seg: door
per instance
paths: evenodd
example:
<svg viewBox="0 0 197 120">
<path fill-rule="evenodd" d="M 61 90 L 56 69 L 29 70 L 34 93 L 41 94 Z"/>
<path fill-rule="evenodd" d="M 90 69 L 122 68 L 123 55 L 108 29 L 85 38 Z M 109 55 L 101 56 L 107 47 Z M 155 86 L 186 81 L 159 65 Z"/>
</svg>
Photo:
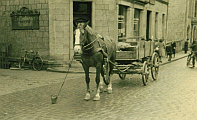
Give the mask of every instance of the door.
<svg viewBox="0 0 197 120">
<path fill-rule="evenodd" d="M 92 23 L 92 2 L 83 2 L 73 1 L 73 25 L 74 23 L 73 27 L 73 31 L 74 29 L 73 34 L 76 28 L 76 25 L 79 23 L 84 22 L 88 22 L 89 20 L 89 26 L 93 26 L 91 25 Z M 73 37 L 73 46 L 74 48 L 75 38 L 75 37 Z"/>
</svg>

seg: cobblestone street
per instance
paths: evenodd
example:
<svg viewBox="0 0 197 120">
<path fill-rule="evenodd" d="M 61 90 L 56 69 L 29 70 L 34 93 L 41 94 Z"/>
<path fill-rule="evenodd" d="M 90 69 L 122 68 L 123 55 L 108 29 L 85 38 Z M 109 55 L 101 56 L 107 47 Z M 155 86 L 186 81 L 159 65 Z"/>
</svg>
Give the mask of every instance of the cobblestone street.
<svg viewBox="0 0 197 120">
<path fill-rule="evenodd" d="M 73 74 L 75 73 L 68 74 L 68 76 L 58 99 L 57 104 L 51 104 L 50 95 L 57 93 L 61 85 L 66 74 L 62 73 L 48 72 L 44 71 L 38 72 L 29 70 L 25 71 L 1 70 L 1 78 L 0 105 L 1 109 L 0 114 L 0 119 L 15 120 L 68 120 L 72 119 L 89 120 L 98 120 L 102 119 L 111 120 L 131 120 L 129 119 L 138 120 L 159 120 L 163 119 L 178 120 L 178 119 L 185 120 L 197 120 L 197 99 L 197 87 L 196 74 L 197 68 L 187 68 L 185 64 L 186 62 L 186 58 L 164 65 L 160 67 L 159 75 L 157 81 L 152 81 L 151 75 L 147 86 L 143 86 L 141 75 L 127 75 L 126 80 L 121 80 L 117 75 L 113 75 L 112 79 L 113 81 L 113 94 L 101 93 L 101 100 L 96 102 L 91 100 L 87 102 L 83 100 L 86 90 L 86 86 L 83 74 Z M 91 91 L 92 98 L 95 93 L 95 74 L 91 74 L 91 86 L 92 92 Z M 10 86 L 4 83 L 5 80 L 11 82 Z"/>
</svg>

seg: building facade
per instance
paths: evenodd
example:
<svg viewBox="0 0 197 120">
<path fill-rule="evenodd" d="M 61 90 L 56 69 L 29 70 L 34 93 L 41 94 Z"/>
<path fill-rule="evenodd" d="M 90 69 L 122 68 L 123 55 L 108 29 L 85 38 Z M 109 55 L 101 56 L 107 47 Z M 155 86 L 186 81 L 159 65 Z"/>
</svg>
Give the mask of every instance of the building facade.
<svg viewBox="0 0 197 120">
<path fill-rule="evenodd" d="M 190 35 L 190 42 L 197 41 L 197 0 L 188 0 L 188 6 L 189 8 L 188 17 L 190 20 L 191 25 L 189 33 Z"/>
<path fill-rule="evenodd" d="M 191 17 L 189 17 L 191 13 L 190 14 L 191 10 L 190 3 L 189 1 L 191 0 L 169 0 L 168 11 L 168 30 L 167 37 L 168 35 L 167 41 L 176 41 L 177 46 L 176 51 L 181 51 L 184 46 L 184 42 L 187 38 L 188 39 L 192 40 L 191 32 L 192 30 Z"/>
<path fill-rule="evenodd" d="M 22 49 L 30 50 L 30 49 L 38 51 L 41 56 L 47 59 L 55 60 L 59 63 L 64 63 L 69 62 L 72 58 L 73 54 L 73 50 L 74 44 L 73 45 L 74 37 L 75 23 L 90 21 L 90 25 L 94 31 L 104 36 L 109 36 L 117 42 L 122 41 L 127 41 L 138 40 L 138 38 L 142 38 L 154 40 L 164 38 L 162 39 L 167 39 L 167 30 L 169 30 L 167 22 L 168 22 L 168 0 L 0 0 L 0 17 L 2 24 L 0 24 L 0 36 L 1 34 L 0 42 L 3 42 L 7 44 L 11 44 L 10 53 L 11 56 L 18 57 L 22 55 Z"/>
</svg>

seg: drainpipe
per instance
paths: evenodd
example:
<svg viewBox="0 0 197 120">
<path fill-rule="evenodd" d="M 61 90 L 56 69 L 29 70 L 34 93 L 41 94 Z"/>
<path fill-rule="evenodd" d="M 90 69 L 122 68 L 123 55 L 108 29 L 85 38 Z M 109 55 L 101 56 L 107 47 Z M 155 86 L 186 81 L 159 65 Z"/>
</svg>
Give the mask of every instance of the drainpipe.
<svg viewBox="0 0 197 120">
<path fill-rule="evenodd" d="M 169 9 L 168 11 L 169 7 L 169 0 L 168 1 L 167 5 L 167 9 L 166 22 L 166 34 L 168 40 L 168 14 Z M 168 43 L 166 42 L 167 40 L 166 40 L 165 43 Z"/>
</svg>

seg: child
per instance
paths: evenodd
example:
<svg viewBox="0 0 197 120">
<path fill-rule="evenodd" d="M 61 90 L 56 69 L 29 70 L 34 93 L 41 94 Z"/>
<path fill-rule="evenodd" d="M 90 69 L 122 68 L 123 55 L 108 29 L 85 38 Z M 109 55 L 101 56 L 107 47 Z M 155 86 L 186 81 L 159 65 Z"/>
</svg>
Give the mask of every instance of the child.
<svg viewBox="0 0 197 120">
<path fill-rule="evenodd" d="M 168 61 L 171 61 L 172 55 L 172 48 L 171 43 L 167 43 L 166 46 L 166 51 L 168 59 Z"/>
</svg>

